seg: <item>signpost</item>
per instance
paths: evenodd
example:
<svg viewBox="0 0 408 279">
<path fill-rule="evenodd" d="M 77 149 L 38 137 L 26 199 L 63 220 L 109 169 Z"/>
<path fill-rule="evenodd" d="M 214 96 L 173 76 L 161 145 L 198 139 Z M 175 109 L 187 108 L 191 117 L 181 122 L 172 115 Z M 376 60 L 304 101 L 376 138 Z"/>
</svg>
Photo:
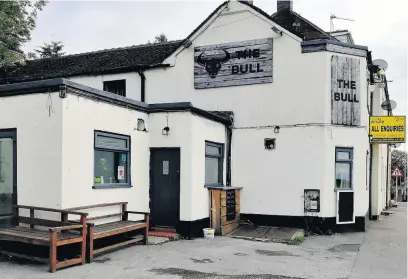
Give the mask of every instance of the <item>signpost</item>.
<svg viewBox="0 0 408 279">
<path fill-rule="evenodd" d="M 400 169 L 399 168 L 395 168 L 392 172 L 391 176 L 396 178 L 396 192 L 395 199 L 397 203 L 398 201 L 398 178 L 400 178 L 400 184 L 401 182 L 401 178 L 403 175 Z"/>
<path fill-rule="evenodd" d="M 405 143 L 406 137 L 406 120 L 405 116 L 370 116 L 370 139 L 371 143 L 388 144 L 401 143 Z"/>
</svg>

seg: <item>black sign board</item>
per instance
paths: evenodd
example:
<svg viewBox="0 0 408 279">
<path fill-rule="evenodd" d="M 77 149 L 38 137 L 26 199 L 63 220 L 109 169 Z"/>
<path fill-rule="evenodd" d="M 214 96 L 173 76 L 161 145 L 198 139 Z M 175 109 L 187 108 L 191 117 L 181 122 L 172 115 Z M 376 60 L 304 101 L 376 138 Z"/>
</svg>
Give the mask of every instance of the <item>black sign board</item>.
<svg viewBox="0 0 408 279">
<path fill-rule="evenodd" d="M 236 207 L 235 190 L 226 190 L 226 220 L 229 221 L 235 220 L 236 216 Z"/>
</svg>

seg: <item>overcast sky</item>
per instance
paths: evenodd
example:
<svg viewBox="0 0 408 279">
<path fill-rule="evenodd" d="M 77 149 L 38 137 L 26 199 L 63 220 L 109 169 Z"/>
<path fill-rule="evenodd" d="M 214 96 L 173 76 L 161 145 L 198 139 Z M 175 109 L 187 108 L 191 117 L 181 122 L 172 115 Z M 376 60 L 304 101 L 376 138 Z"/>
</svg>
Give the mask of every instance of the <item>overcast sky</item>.
<svg viewBox="0 0 408 279">
<path fill-rule="evenodd" d="M 31 50 L 45 42 L 61 40 L 65 45 L 65 50 L 68 54 L 141 44 L 154 39 L 155 35 L 163 32 L 172 40 L 184 38 L 212 12 L 223 0 L 155 1 L 51 1 L 38 16 L 37 26 L 32 35 L 32 41 L 26 45 L 26 50 Z M 294 10 L 323 29 L 328 31 L 330 27 L 330 14 L 334 13 L 339 17 L 354 19 L 354 22 L 335 20 L 334 25 L 335 29 L 349 29 L 352 33 L 356 44 L 365 45 L 373 52 L 373 58 L 381 58 L 386 60 L 389 64 L 387 75 L 388 80 L 394 80 L 389 86 L 391 98 L 397 101 L 397 108 L 393 114 L 407 114 L 408 102 L 407 94 L 408 90 L 407 84 L 408 38 L 406 31 L 408 27 L 408 0 L 294 0 Z M 270 14 L 276 12 L 276 0 L 254 0 L 254 4 Z"/>
</svg>

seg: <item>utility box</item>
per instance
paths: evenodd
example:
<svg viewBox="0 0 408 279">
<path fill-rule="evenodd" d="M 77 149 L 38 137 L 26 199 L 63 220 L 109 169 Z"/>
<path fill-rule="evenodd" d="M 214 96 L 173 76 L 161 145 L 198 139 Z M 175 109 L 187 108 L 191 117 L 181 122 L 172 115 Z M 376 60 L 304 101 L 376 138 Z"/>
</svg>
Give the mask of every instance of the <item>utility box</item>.
<svg viewBox="0 0 408 279">
<path fill-rule="evenodd" d="M 239 227 L 240 215 L 240 195 L 241 187 L 206 187 L 209 189 L 210 211 L 210 222 L 211 228 L 215 229 L 215 234 L 220 235 L 225 235 L 234 231 Z"/>
</svg>

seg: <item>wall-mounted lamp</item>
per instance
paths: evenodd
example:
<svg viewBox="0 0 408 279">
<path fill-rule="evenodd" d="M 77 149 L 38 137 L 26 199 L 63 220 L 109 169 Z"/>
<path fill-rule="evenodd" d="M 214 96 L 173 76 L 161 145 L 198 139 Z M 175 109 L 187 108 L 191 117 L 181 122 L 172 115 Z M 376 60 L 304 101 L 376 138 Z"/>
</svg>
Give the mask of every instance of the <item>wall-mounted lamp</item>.
<svg viewBox="0 0 408 279">
<path fill-rule="evenodd" d="M 139 131 L 146 131 L 145 123 L 144 120 L 139 118 L 137 121 L 137 128 L 135 128 Z"/>
<path fill-rule="evenodd" d="M 275 126 L 274 131 L 274 133 L 279 133 L 280 129 L 280 127 L 279 126 Z"/>
<path fill-rule="evenodd" d="M 274 150 L 276 147 L 276 139 L 274 138 L 265 138 L 264 141 L 264 146 L 266 150 Z"/>
<path fill-rule="evenodd" d="M 167 125 L 166 127 L 164 127 L 162 131 L 162 135 L 168 136 L 170 129 Z"/>
<path fill-rule="evenodd" d="M 282 36 L 283 32 L 279 29 L 277 27 L 273 26 L 272 28 L 271 26 L 272 31 L 273 31 L 279 35 Z"/>
</svg>

